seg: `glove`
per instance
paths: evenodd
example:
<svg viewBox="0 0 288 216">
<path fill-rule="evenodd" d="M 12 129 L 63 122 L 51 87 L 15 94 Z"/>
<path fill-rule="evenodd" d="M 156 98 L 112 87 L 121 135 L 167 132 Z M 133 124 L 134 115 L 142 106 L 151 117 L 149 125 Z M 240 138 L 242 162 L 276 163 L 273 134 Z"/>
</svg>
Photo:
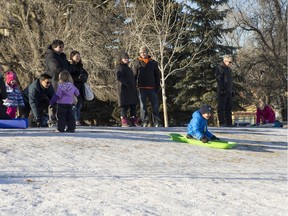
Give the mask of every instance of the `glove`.
<svg viewBox="0 0 288 216">
<path fill-rule="evenodd" d="M 219 140 L 221 139 L 217 138 L 214 134 L 211 138 L 211 140 Z"/>
<path fill-rule="evenodd" d="M 41 127 L 41 120 L 40 119 L 36 119 L 36 127 Z"/>
<path fill-rule="evenodd" d="M 85 82 L 87 81 L 87 76 L 84 74 L 80 74 L 78 77 L 79 80 L 84 83 Z"/>
<path fill-rule="evenodd" d="M 186 138 L 189 139 L 194 139 L 192 138 L 194 137 L 189 134 L 187 134 Z"/>
<path fill-rule="evenodd" d="M 122 82 L 122 86 L 126 87 L 130 87 L 128 85 L 128 82 Z"/>
<path fill-rule="evenodd" d="M 203 136 L 200 140 L 204 143 L 208 143 L 209 140 L 208 139 L 206 136 Z"/>
</svg>

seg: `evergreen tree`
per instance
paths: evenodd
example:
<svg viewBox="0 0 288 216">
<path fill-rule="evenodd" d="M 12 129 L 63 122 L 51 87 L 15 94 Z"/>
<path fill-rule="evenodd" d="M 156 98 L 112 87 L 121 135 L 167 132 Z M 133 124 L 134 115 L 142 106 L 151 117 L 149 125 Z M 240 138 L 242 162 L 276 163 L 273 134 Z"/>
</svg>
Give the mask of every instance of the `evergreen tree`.
<svg viewBox="0 0 288 216">
<path fill-rule="evenodd" d="M 187 43 L 194 47 L 198 43 L 204 43 L 204 47 L 202 47 L 202 52 L 194 60 L 192 65 L 185 72 L 181 74 L 181 80 L 174 87 L 179 90 L 175 99 L 174 103 L 180 106 L 183 111 L 198 109 L 197 108 L 205 103 L 209 104 L 213 107 L 216 107 L 217 100 L 216 95 L 216 82 L 213 68 L 222 60 L 221 56 L 225 54 L 229 54 L 233 55 L 235 48 L 230 46 L 225 46 L 222 42 L 222 38 L 224 34 L 233 31 L 233 29 L 224 28 L 222 23 L 229 11 L 228 9 L 223 10 L 219 10 L 219 6 L 222 6 L 227 3 L 227 0 L 194 0 L 186 5 L 186 11 L 190 16 L 191 22 L 193 22 L 193 28 L 189 30 L 190 35 L 187 39 Z M 187 49 L 188 57 L 190 51 L 188 45 Z"/>
</svg>

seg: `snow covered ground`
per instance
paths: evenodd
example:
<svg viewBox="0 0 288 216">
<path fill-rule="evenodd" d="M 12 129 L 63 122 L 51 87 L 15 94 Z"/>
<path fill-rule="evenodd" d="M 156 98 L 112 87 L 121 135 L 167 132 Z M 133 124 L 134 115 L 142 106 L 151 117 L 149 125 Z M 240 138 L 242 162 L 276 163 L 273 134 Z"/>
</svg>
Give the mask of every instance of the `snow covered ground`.
<svg viewBox="0 0 288 216">
<path fill-rule="evenodd" d="M 110 216 L 119 215 L 161 215 L 165 216 L 190 215 L 217 215 L 221 216 L 248 215 L 254 216 L 287 215 L 288 208 L 287 191 L 287 129 L 267 128 L 209 128 L 215 135 L 229 141 L 235 141 L 239 143 L 235 149 L 224 150 L 201 147 L 171 141 L 167 135 L 172 132 L 186 133 L 184 127 L 159 128 L 84 127 L 78 127 L 75 134 L 61 133 L 53 133 L 54 128 L 30 128 L 22 130 L 14 129 L 0 129 L 0 215 L 68 215 L 106 215 Z"/>
</svg>

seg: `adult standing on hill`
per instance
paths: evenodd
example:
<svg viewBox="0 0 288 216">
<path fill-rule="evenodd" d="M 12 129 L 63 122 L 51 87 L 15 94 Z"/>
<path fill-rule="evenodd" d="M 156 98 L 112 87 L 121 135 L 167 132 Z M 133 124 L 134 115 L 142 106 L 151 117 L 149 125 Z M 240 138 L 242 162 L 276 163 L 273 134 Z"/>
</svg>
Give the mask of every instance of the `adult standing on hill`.
<svg viewBox="0 0 288 216">
<path fill-rule="evenodd" d="M 217 110 L 219 122 L 219 127 L 223 127 L 227 126 L 228 127 L 232 126 L 232 101 L 233 87 L 232 72 L 231 67 L 233 63 L 233 59 L 230 55 L 226 55 L 224 56 L 223 57 L 223 61 L 216 67 L 215 72 L 216 79 L 217 83 L 217 88 L 218 106 Z"/>
<path fill-rule="evenodd" d="M 140 115 L 142 122 L 142 127 L 147 127 L 149 123 L 149 117 L 147 109 L 147 104 L 146 100 L 148 97 L 152 105 L 153 117 L 153 123 L 155 127 L 161 126 L 161 122 L 159 116 L 159 105 L 158 92 L 160 89 L 160 72 L 158 67 L 158 63 L 154 60 L 151 57 L 148 53 L 149 52 L 148 47 L 142 46 L 139 52 L 140 56 L 132 62 L 131 68 L 136 77 L 136 85 L 138 89 L 138 95 L 140 102 Z"/>
<path fill-rule="evenodd" d="M 57 83 L 59 79 L 59 74 L 64 70 L 66 70 L 70 72 L 70 65 L 66 57 L 66 54 L 62 51 L 64 51 L 64 42 L 61 40 L 56 39 L 49 45 L 45 55 L 46 71 L 52 78 L 52 85 L 55 91 L 57 87 Z"/>
<path fill-rule="evenodd" d="M 118 104 L 120 108 L 121 116 L 120 115 L 121 120 L 121 124 L 123 128 L 129 126 L 129 120 L 130 120 L 130 125 L 135 127 L 138 123 L 137 124 L 136 111 L 136 106 L 138 102 L 137 91 L 135 82 L 135 78 L 133 72 L 129 66 L 128 65 L 129 61 L 129 57 L 127 53 L 124 52 L 119 55 L 115 70 L 117 81 L 117 88 Z M 128 120 L 127 115 L 129 108 L 130 110 L 130 119 Z"/>
<path fill-rule="evenodd" d="M 80 119 L 80 115 L 81 109 L 83 105 L 85 96 L 85 89 L 84 84 L 87 80 L 88 79 L 88 75 L 87 71 L 83 68 L 83 64 L 81 58 L 81 56 L 79 52 L 75 50 L 74 50 L 70 53 L 71 71 L 70 73 L 73 79 L 74 83 L 74 84 L 79 91 L 79 96 L 78 94 L 77 101 L 78 101 L 75 108 L 75 114 L 76 124 L 77 126 L 81 125 Z"/>
</svg>

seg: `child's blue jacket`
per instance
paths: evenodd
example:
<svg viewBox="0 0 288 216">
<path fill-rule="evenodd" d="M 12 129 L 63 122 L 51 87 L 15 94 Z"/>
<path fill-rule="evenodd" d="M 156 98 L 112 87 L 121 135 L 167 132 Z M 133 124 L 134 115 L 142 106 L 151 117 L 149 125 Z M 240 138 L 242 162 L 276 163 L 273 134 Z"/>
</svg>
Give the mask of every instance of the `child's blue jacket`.
<svg viewBox="0 0 288 216">
<path fill-rule="evenodd" d="M 190 134 L 194 138 L 200 140 L 202 137 L 204 135 L 210 139 L 212 138 L 213 134 L 208 131 L 207 125 L 208 121 L 204 118 L 203 119 L 202 115 L 199 110 L 197 110 L 192 114 L 192 118 L 189 123 L 187 127 L 187 134 Z"/>
</svg>

